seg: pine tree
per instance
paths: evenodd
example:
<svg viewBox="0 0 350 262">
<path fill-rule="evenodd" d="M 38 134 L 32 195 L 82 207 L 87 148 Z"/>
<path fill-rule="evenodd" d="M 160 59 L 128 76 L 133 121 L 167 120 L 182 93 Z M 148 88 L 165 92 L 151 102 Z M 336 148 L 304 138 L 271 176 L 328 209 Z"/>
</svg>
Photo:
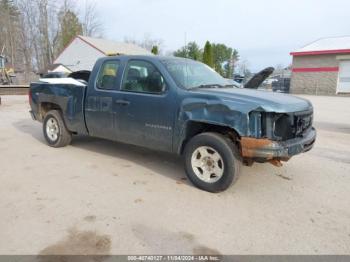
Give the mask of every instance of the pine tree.
<svg viewBox="0 0 350 262">
<path fill-rule="evenodd" d="M 151 52 L 155 55 L 158 55 L 159 53 L 158 46 L 154 45 L 152 48 Z"/>
<path fill-rule="evenodd" d="M 79 21 L 78 17 L 77 16 L 73 11 L 69 10 L 65 11 L 67 12 L 61 11 L 59 14 L 60 31 L 59 34 L 59 46 L 60 50 L 64 50 L 62 49 L 69 44 L 72 40 L 72 39 L 78 35 L 82 34 L 83 30 L 82 25 Z"/>
<path fill-rule="evenodd" d="M 209 41 L 207 41 L 204 48 L 203 57 L 203 63 L 204 63 L 213 68 L 214 67 L 213 58 L 212 47 Z"/>
</svg>

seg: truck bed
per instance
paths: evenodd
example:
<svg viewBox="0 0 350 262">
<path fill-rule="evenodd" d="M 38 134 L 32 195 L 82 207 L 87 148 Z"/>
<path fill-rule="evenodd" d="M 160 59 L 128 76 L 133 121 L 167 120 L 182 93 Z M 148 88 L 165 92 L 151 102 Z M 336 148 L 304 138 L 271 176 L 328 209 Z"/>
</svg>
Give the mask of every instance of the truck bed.
<svg viewBox="0 0 350 262">
<path fill-rule="evenodd" d="M 86 89 L 86 85 L 74 79 L 68 78 L 62 78 L 58 79 L 40 79 L 40 81 L 31 83 L 30 88 L 30 101 L 32 108 L 32 117 L 40 121 L 43 121 L 43 112 L 46 106 L 52 106 L 57 105 L 57 108 L 61 108 L 63 117 L 69 131 L 81 134 L 87 134 L 87 131 L 85 123 L 84 109 L 84 105 Z"/>
</svg>

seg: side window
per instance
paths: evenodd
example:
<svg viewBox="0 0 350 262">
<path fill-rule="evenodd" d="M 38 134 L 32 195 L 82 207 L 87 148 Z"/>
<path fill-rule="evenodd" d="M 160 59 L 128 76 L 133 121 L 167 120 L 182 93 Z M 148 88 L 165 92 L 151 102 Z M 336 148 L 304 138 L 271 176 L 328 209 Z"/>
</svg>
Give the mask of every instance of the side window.
<svg viewBox="0 0 350 262">
<path fill-rule="evenodd" d="M 128 63 L 125 72 L 122 86 L 122 90 L 133 92 L 156 93 L 161 93 L 165 91 L 166 86 L 165 81 L 163 77 L 160 73 L 155 67 L 155 66 L 148 62 L 139 60 L 133 60 Z"/>
<path fill-rule="evenodd" d="M 116 80 L 119 66 L 120 62 L 118 61 L 106 61 L 102 66 L 99 73 L 96 84 L 98 89 L 104 89 L 109 90 L 116 89 Z"/>
</svg>

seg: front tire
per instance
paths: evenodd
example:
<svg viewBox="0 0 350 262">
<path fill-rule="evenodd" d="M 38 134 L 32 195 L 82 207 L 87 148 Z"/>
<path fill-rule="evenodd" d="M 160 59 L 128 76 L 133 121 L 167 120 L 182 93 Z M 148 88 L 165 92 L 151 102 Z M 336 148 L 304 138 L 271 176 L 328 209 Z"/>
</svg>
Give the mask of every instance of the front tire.
<svg viewBox="0 0 350 262">
<path fill-rule="evenodd" d="M 56 110 L 50 110 L 45 116 L 43 123 L 43 133 L 48 145 L 54 147 L 63 147 L 71 143 L 72 135 L 66 127 L 60 112 Z"/>
<path fill-rule="evenodd" d="M 220 134 L 208 132 L 197 135 L 190 140 L 186 146 L 184 152 L 186 173 L 191 182 L 200 189 L 211 192 L 218 192 L 226 190 L 229 186 L 237 180 L 240 172 L 241 162 L 237 148 L 230 138 Z"/>
</svg>

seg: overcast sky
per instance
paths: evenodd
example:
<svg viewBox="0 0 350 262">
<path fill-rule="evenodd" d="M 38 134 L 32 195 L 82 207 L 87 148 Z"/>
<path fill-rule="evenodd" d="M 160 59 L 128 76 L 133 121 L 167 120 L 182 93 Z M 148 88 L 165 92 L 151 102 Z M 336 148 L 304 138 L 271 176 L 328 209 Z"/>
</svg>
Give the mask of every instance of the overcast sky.
<svg viewBox="0 0 350 262">
<path fill-rule="evenodd" d="M 142 40 L 145 34 L 149 34 L 154 38 L 159 38 L 163 40 L 163 51 L 175 50 L 184 45 L 186 33 L 187 41 L 195 41 L 203 47 L 206 40 L 218 43 L 223 43 L 238 50 L 242 60 L 247 60 L 251 70 L 256 71 L 268 66 L 279 64 L 286 66 L 291 62 L 290 52 L 317 39 L 324 37 L 350 35 L 350 0 L 344 0 L 213 0 L 103 0 L 96 3 L 98 12 L 104 25 L 104 36 L 109 39 L 121 41 L 126 37 Z M 84 0 L 78 0 L 78 4 L 84 2 Z"/>
</svg>

